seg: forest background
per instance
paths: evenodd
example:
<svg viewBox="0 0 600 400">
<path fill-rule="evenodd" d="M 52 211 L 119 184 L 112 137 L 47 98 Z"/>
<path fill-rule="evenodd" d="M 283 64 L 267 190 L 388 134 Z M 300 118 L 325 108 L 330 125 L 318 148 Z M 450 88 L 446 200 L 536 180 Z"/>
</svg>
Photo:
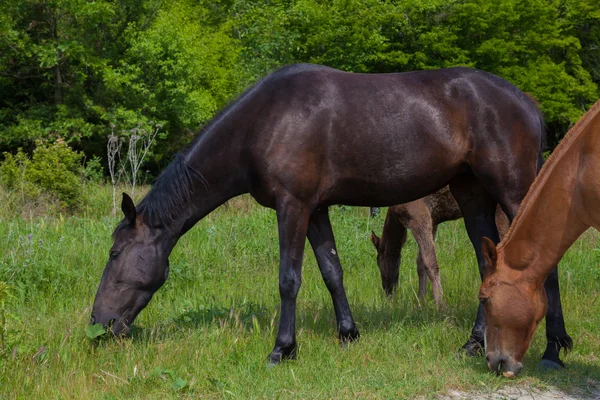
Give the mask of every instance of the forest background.
<svg viewBox="0 0 600 400">
<path fill-rule="evenodd" d="M 194 135 L 223 107 L 246 88 L 282 65 L 300 62 L 318 63 L 353 72 L 381 73 L 441 68 L 460 65 L 474 67 L 499 75 L 535 97 L 541 104 L 548 130 L 548 150 L 552 149 L 589 106 L 599 98 L 600 70 L 600 2 L 594 0 L 403 0 L 399 1 L 355 0 L 320 1 L 316 0 L 272 1 L 222 0 L 199 1 L 124 0 L 6 0 L 0 3 L 0 155 L 0 161 L 22 149 L 21 162 L 39 147 L 45 150 L 58 142 L 63 146 L 53 156 L 68 159 L 68 150 L 74 150 L 72 164 L 95 180 L 107 175 L 107 140 L 112 131 L 126 139 L 138 129 L 151 131 L 157 123 L 163 127 L 140 172 L 148 183 Z M 10 188 L 16 179 L 6 167 L 0 181 Z"/>
</svg>

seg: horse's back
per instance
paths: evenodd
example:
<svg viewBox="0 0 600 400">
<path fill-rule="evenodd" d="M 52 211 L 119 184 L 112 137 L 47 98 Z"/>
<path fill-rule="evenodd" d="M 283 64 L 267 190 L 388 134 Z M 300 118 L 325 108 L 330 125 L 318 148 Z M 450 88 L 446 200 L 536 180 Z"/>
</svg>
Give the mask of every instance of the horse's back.
<svg viewBox="0 0 600 400">
<path fill-rule="evenodd" d="M 278 180 L 303 197 L 310 197 L 317 191 L 320 202 L 359 205 L 390 205 L 414 200 L 440 189 L 458 174 L 472 171 L 474 164 L 496 160 L 509 163 L 512 154 L 521 158 L 530 156 L 533 150 L 539 150 L 540 136 L 539 115 L 533 102 L 509 82 L 485 72 L 463 67 L 438 70 L 383 74 L 354 74 L 326 67 L 302 64 L 281 69 L 263 81 L 266 104 L 262 107 L 252 144 L 265 168 L 278 174 Z"/>
</svg>

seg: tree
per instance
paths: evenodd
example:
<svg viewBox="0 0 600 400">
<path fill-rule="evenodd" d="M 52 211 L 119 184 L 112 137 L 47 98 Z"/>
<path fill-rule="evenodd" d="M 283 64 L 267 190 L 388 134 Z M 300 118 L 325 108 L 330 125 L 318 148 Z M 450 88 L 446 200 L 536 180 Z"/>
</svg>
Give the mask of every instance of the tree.
<svg viewBox="0 0 600 400">
<path fill-rule="evenodd" d="M 211 117 L 248 86 L 280 66 L 298 62 L 314 62 L 353 72 L 395 72 L 466 65 L 498 74 L 539 99 L 550 133 L 550 146 L 554 146 L 571 125 L 597 99 L 600 80 L 600 5 L 596 0 L 335 0 L 328 1 L 312 0 L 175 0 L 168 2 L 153 0 L 13 0 L 0 3 L 0 104 L 0 151 L 15 152 L 19 146 L 31 153 L 35 139 L 63 139 L 90 159 L 96 155 L 106 160 L 106 139 L 112 123 L 121 128 L 141 125 L 147 129 L 150 121 L 161 122 L 170 141 L 160 141 L 145 167 L 157 172 Z"/>
<path fill-rule="evenodd" d="M 172 140 L 158 154 L 159 159 L 164 154 L 172 154 L 186 144 L 192 135 L 235 95 L 240 90 L 243 77 L 238 71 L 240 47 L 236 40 L 228 36 L 218 27 L 204 26 L 198 23 L 206 18 L 206 10 L 190 2 L 180 1 L 164 7 L 149 27 L 143 31 L 134 26 L 125 33 L 129 46 L 119 61 L 104 71 L 104 82 L 109 97 L 118 104 L 110 113 L 109 117 L 116 125 L 131 126 L 133 121 L 127 119 L 132 114 L 136 119 L 165 121 Z"/>
</svg>

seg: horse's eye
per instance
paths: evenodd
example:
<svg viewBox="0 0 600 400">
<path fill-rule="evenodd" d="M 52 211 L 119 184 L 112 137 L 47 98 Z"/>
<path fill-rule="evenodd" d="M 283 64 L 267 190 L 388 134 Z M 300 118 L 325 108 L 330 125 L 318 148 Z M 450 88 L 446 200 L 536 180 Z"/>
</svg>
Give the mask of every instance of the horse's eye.
<svg viewBox="0 0 600 400">
<path fill-rule="evenodd" d="M 482 297 L 478 300 L 480 300 L 481 304 L 485 305 L 488 302 L 489 298 L 487 297 Z"/>
<path fill-rule="evenodd" d="M 109 255 L 110 260 L 114 260 L 118 257 L 119 253 L 118 251 L 111 251 Z"/>
</svg>

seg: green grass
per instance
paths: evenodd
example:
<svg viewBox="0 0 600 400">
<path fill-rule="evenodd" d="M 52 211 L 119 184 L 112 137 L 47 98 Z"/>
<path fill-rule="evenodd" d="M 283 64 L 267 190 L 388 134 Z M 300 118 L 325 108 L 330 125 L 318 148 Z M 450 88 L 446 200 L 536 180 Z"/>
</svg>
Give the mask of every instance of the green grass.
<svg viewBox="0 0 600 400">
<path fill-rule="evenodd" d="M 505 385 L 557 386 L 566 390 L 584 387 L 600 377 L 600 300 L 599 237 L 596 231 L 586 233 L 569 251 L 561 264 L 560 278 L 567 328 L 574 340 L 574 350 L 563 358 L 569 367 L 564 371 L 542 372 L 535 369 L 545 344 L 543 325 L 538 330 L 519 379 L 513 382 L 489 373 L 483 358 L 459 358 L 457 351 L 469 335 L 476 309 L 479 283 L 474 254 L 461 222 L 443 224 L 438 234 L 438 253 L 448 310 L 442 314 L 435 311 L 430 293 L 425 305 L 417 302 L 416 244 L 410 239 L 403 255 L 399 291 L 391 300 L 382 291 L 373 248 L 368 238 L 371 228 L 380 233 L 384 215 L 369 220 L 366 209 L 332 207 L 331 215 L 345 277 L 345 285 L 354 317 L 363 337 L 345 350 L 337 344 L 332 303 L 309 246 L 305 253 L 302 284 L 298 300 L 298 359 L 269 369 L 266 360 L 274 342 L 279 315 L 277 230 L 274 212 L 254 204 L 250 199 L 239 199 L 215 211 L 182 238 L 172 254 L 170 278 L 138 318 L 132 338 L 91 342 L 85 334 L 90 309 L 107 257 L 116 220 L 108 217 L 111 197 L 104 197 L 106 205 L 89 208 L 83 216 L 0 220 L 0 280 L 9 283 L 11 296 L 4 307 L 7 314 L 5 348 L 0 354 L 0 398 L 161 398 L 165 397 L 218 398 L 291 398 L 392 398 L 431 397 L 449 390 L 494 390 Z M 101 202 L 101 194 L 94 194 L 95 202 Z"/>
</svg>

